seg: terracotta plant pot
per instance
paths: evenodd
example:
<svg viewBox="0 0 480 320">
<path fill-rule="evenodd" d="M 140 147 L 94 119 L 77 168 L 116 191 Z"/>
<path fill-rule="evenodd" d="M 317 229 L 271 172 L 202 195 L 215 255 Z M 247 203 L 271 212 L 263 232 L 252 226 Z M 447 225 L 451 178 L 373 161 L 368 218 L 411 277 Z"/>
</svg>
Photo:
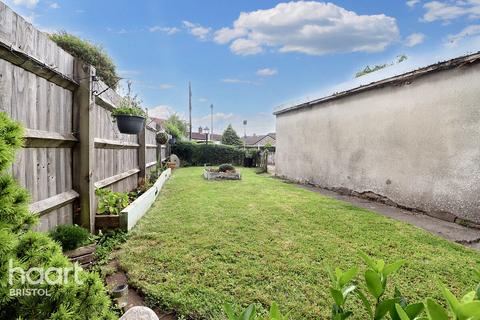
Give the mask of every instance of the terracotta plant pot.
<svg viewBox="0 0 480 320">
<path fill-rule="evenodd" d="M 117 126 L 120 132 L 124 134 L 137 134 L 141 131 L 145 124 L 145 119 L 144 117 L 128 115 L 115 115 L 117 116 L 113 116 L 116 118 Z"/>
<path fill-rule="evenodd" d="M 167 167 L 173 170 L 174 169 L 176 168 L 176 163 L 174 162 L 167 162 Z"/>
</svg>

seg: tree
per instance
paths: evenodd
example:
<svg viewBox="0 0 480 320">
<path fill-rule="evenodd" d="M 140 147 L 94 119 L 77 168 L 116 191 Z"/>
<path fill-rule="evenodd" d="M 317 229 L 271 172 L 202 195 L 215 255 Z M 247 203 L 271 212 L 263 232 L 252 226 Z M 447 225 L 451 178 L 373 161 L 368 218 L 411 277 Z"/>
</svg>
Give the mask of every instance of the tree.
<svg viewBox="0 0 480 320">
<path fill-rule="evenodd" d="M 222 138 L 222 144 L 236 146 L 238 146 L 242 145 L 242 142 L 240 138 L 237 134 L 236 132 L 231 125 L 230 123 L 223 133 Z"/>
<path fill-rule="evenodd" d="M 181 139 L 183 137 L 187 136 L 188 127 L 186 122 L 180 118 L 177 114 L 172 114 L 165 122 L 165 129 L 167 133 L 171 135 L 175 138 L 177 139 Z"/>
</svg>

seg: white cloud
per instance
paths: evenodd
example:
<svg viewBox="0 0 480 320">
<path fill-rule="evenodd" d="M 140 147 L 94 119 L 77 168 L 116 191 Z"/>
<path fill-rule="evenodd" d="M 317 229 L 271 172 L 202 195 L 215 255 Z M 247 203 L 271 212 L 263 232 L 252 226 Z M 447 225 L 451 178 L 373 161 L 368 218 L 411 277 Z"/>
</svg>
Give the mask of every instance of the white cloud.
<svg viewBox="0 0 480 320">
<path fill-rule="evenodd" d="M 265 77 L 272 76 L 273 76 L 279 73 L 278 72 L 276 69 L 266 68 L 264 68 L 262 69 L 257 70 L 256 74 L 259 76 Z"/>
<path fill-rule="evenodd" d="M 37 3 L 38 5 L 39 0 L 13 0 L 13 2 L 15 5 L 24 6 L 31 9 L 36 7 Z"/>
<path fill-rule="evenodd" d="M 254 55 L 260 53 L 262 53 L 264 50 L 261 45 L 261 44 L 253 40 L 241 38 L 234 40 L 230 46 L 231 51 L 239 55 Z"/>
<path fill-rule="evenodd" d="M 175 114 L 175 111 L 171 106 L 167 105 L 158 105 L 148 110 L 148 113 L 150 117 L 154 117 L 158 118 L 165 119 L 174 114 Z"/>
<path fill-rule="evenodd" d="M 405 45 L 408 47 L 413 47 L 420 44 L 424 41 L 426 37 L 425 34 L 421 33 L 414 33 L 410 35 L 405 39 Z"/>
<path fill-rule="evenodd" d="M 441 20 L 447 23 L 452 20 L 462 17 L 466 16 L 470 19 L 476 19 L 480 18 L 480 0 L 458 0 L 456 1 L 433 1 L 423 4 L 426 11 L 423 17 L 423 21 L 427 22 L 431 22 Z"/>
<path fill-rule="evenodd" d="M 412 8 L 416 6 L 420 1 L 418 0 L 408 0 L 406 3 L 408 6 Z"/>
<path fill-rule="evenodd" d="M 57 2 L 54 2 L 50 3 L 49 7 L 53 9 L 59 9 L 60 7 L 60 6 Z"/>
<path fill-rule="evenodd" d="M 162 84 L 160 84 L 159 87 L 160 90 L 166 90 L 170 89 L 174 87 L 174 85 L 166 83 Z"/>
<path fill-rule="evenodd" d="M 206 102 L 209 100 L 206 98 L 202 98 L 204 97 L 200 98 L 197 100 L 200 102 Z"/>
<path fill-rule="evenodd" d="M 115 29 L 113 28 L 107 27 L 107 31 L 112 33 L 119 34 L 119 35 L 126 34 L 127 32 L 127 30 L 123 28 L 119 29 Z"/>
<path fill-rule="evenodd" d="M 180 32 L 180 29 L 175 27 L 167 27 L 153 26 L 149 28 L 150 33 L 151 32 L 160 32 L 164 33 L 168 35 L 172 35 L 177 33 Z"/>
<path fill-rule="evenodd" d="M 480 35 L 480 25 L 470 25 L 465 28 L 460 32 L 458 34 L 450 35 L 446 38 L 445 46 L 450 47 L 454 47 L 458 46 L 459 43 L 466 38 L 467 38 Z"/>
<path fill-rule="evenodd" d="M 189 33 L 193 35 L 197 38 L 201 40 L 207 40 L 208 36 L 210 35 L 211 29 L 211 28 L 204 27 L 199 24 L 190 22 L 188 21 L 183 21 L 183 26 L 187 29 Z"/>
<path fill-rule="evenodd" d="M 254 81 L 248 80 L 244 80 L 236 78 L 225 78 L 220 81 L 224 83 L 237 84 L 245 84 L 254 85 L 258 85 L 258 83 Z"/>
<path fill-rule="evenodd" d="M 297 2 L 281 3 L 270 9 L 247 12 L 242 12 L 231 28 L 223 28 L 215 32 L 214 40 L 220 44 L 231 43 L 230 48 L 234 53 L 242 55 L 258 54 L 269 48 L 274 48 L 281 52 L 299 52 L 314 55 L 319 55 L 338 52 L 376 52 L 384 50 L 388 45 L 399 38 L 399 32 L 395 18 L 389 17 L 383 14 L 375 15 L 360 15 L 330 3 L 325 3 L 313 1 L 295 1 Z"/>
</svg>

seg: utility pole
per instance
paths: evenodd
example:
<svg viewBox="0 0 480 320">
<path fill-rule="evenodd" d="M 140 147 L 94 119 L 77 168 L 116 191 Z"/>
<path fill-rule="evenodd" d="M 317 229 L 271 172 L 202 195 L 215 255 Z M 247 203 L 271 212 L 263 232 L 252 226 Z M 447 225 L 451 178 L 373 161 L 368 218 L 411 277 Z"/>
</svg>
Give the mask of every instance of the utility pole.
<svg viewBox="0 0 480 320">
<path fill-rule="evenodd" d="M 191 84 L 189 80 L 189 139 L 191 142 L 192 138 L 192 102 L 191 104 L 192 97 Z"/>
<path fill-rule="evenodd" d="M 210 107 L 211 109 L 211 133 L 213 136 L 214 131 L 213 126 L 213 105 L 212 103 Z"/>
<path fill-rule="evenodd" d="M 247 137 L 246 132 L 247 120 L 243 120 L 244 130 L 244 139 L 243 148 L 245 151 L 246 147 L 246 139 Z"/>
</svg>

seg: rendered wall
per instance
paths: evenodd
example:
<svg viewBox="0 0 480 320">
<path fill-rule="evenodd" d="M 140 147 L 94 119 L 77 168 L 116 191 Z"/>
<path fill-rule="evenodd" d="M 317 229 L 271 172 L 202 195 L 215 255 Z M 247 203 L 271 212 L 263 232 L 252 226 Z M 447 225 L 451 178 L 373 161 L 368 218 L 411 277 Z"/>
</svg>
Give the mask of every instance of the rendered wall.
<svg viewBox="0 0 480 320">
<path fill-rule="evenodd" d="M 276 121 L 276 173 L 280 176 L 329 188 L 343 188 L 358 192 L 371 192 L 388 198 L 397 204 L 426 211 L 431 214 L 450 219 L 454 216 L 480 224 L 480 64 L 472 66 L 431 73 L 400 86 L 389 86 L 355 94 L 313 106 L 279 114 Z"/>
</svg>

